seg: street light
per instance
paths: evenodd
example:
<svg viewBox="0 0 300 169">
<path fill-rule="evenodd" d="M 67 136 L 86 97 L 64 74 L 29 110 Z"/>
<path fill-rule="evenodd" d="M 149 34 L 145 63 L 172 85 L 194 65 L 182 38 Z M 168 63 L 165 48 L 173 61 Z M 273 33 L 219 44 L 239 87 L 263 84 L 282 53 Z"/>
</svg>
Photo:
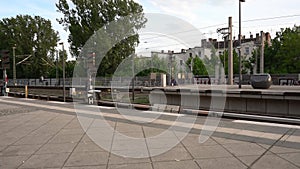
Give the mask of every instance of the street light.
<svg viewBox="0 0 300 169">
<path fill-rule="evenodd" d="M 239 88 L 241 88 L 241 79 L 242 79 L 241 75 L 242 77 L 241 72 L 241 2 L 245 2 L 245 0 L 239 0 L 239 35 L 238 39 L 239 43 L 239 50 L 238 48 L 239 56 Z"/>
<path fill-rule="evenodd" d="M 16 85 L 16 66 L 15 59 L 15 55 L 16 43 L 13 47 L 13 83 L 15 87 Z"/>
<path fill-rule="evenodd" d="M 62 41 L 61 43 L 58 44 L 61 45 L 62 45 L 62 52 L 63 50 L 62 55 L 62 61 L 63 63 L 62 62 L 63 66 L 63 101 L 65 102 L 66 101 L 65 94 L 65 67 L 64 52 L 64 45 Z"/>
</svg>

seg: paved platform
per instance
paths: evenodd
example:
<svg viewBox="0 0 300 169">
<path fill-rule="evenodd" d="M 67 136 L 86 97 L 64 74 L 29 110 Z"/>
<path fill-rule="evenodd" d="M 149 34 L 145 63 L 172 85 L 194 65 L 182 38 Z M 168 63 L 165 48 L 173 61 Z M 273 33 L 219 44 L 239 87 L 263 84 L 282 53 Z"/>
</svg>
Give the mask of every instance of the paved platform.
<svg viewBox="0 0 300 169">
<path fill-rule="evenodd" d="M 15 168 L 32 168 L 95 169 L 111 169 L 116 168 L 139 169 L 180 169 L 184 168 L 191 169 L 212 169 L 269 168 L 275 169 L 290 168 L 300 168 L 300 126 L 294 125 L 256 122 L 234 119 L 221 119 L 215 132 L 203 143 L 199 143 L 199 135 L 202 131 L 207 117 L 200 116 L 195 118 L 195 122 L 185 138 L 179 139 L 178 132 L 184 131 L 184 126 L 190 126 L 183 121 L 180 127 L 175 127 L 172 134 L 151 142 L 148 138 L 157 136 L 167 130 L 170 126 L 174 126 L 174 121 L 181 117 L 194 117 L 187 115 L 161 114 L 153 112 L 147 112 L 142 116 L 132 113 L 125 117 L 117 112 L 115 108 L 90 106 L 82 106 L 81 117 L 84 117 L 88 126 L 81 126 L 81 119 L 76 116 L 73 103 L 48 102 L 37 100 L 0 97 L 0 168 L 6 169 Z M 109 133 L 99 121 L 101 115 L 113 129 L 132 138 L 144 139 L 146 147 L 145 152 L 150 156 L 142 158 L 131 158 L 119 155 L 140 150 L 138 145 L 128 146 L 133 144 L 117 137 L 116 132 Z M 105 141 L 111 149 L 107 151 L 87 134 L 94 131 L 100 139 L 111 134 L 112 140 Z M 170 141 L 176 139 L 177 144 L 165 153 L 153 156 L 157 152 L 169 146 Z M 145 123 L 137 123 L 132 120 L 142 121 Z M 93 112 L 97 108 L 101 113 Z M 159 117 L 151 122 L 152 117 Z"/>
</svg>

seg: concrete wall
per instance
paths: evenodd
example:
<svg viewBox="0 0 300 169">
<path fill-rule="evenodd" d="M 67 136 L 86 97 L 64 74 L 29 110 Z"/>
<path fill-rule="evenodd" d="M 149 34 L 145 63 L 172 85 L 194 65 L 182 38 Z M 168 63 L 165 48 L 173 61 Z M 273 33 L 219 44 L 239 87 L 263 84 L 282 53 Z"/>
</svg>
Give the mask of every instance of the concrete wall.
<svg viewBox="0 0 300 169">
<path fill-rule="evenodd" d="M 177 105 L 181 106 L 181 109 L 211 110 L 230 112 L 251 114 L 268 115 L 284 117 L 300 117 L 300 92 L 277 92 L 243 91 L 231 91 L 217 92 L 215 93 L 211 91 L 197 91 L 195 94 L 195 91 L 187 90 L 183 91 L 175 90 L 173 91 L 157 92 L 151 92 L 151 104 L 159 104 L 163 97 L 167 104 L 173 105 Z"/>
</svg>

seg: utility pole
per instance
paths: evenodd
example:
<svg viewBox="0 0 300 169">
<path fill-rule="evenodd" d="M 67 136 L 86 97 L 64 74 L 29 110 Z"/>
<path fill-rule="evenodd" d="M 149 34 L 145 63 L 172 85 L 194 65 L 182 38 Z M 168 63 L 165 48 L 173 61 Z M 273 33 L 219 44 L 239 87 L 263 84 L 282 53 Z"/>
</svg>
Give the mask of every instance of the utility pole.
<svg viewBox="0 0 300 169">
<path fill-rule="evenodd" d="M 229 37 L 228 52 L 228 85 L 233 85 L 233 49 L 232 34 L 233 36 L 232 31 L 232 17 L 229 17 Z"/>
<path fill-rule="evenodd" d="M 7 76 L 6 69 L 7 68 L 3 69 L 3 80 L 4 78 L 3 83 L 3 90 L 2 88 L 3 92 L 3 95 L 6 96 L 7 96 L 6 90 L 7 86 Z"/>
<path fill-rule="evenodd" d="M 14 45 L 13 48 L 13 83 L 15 87 L 16 85 L 16 69 L 15 56 L 16 58 L 15 53 L 16 45 Z"/>
<path fill-rule="evenodd" d="M 56 54 L 56 85 L 58 85 L 58 80 L 59 82 L 58 77 L 58 60 L 59 56 L 59 52 L 57 49 Z"/>
<path fill-rule="evenodd" d="M 242 37 L 241 32 L 241 2 L 245 2 L 245 0 L 239 0 L 239 38 L 238 36 L 239 44 L 239 50 L 238 48 L 239 56 L 239 88 L 241 88 L 242 75 L 241 72 L 241 35 Z"/>
<path fill-rule="evenodd" d="M 134 55 L 136 54 L 132 54 L 132 76 L 133 74 L 132 78 L 133 76 L 132 83 L 132 105 L 134 103 L 135 95 L 134 96 L 135 92 L 134 94 L 135 83 L 134 85 L 135 81 L 135 77 L 134 64 Z"/>
<path fill-rule="evenodd" d="M 194 65 L 193 61 L 193 57 L 191 57 L 191 73 L 193 73 L 193 63 Z"/>
<path fill-rule="evenodd" d="M 257 57 L 258 53 L 257 55 L 258 51 L 256 48 L 255 53 L 255 64 L 253 72 L 253 74 L 257 74 L 258 61 Z"/>
<path fill-rule="evenodd" d="M 66 101 L 65 92 L 65 64 L 64 53 L 65 55 L 64 50 L 64 46 L 63 42 L 62 42 L 58 44 L 62 45 L 62 57 L 60 58 L 62 58 L 63 72 L 63 101 L 65 102 Z"/>
<path fill-rule="evenodd" d="M 259 49 L 261 49 L 260 54 L 260 73 L 264 73 L 264 39 L 265 35 L 263 31 L 261 31 L 261 46 L 260 44 L 261 48 Z"/>
</svg>

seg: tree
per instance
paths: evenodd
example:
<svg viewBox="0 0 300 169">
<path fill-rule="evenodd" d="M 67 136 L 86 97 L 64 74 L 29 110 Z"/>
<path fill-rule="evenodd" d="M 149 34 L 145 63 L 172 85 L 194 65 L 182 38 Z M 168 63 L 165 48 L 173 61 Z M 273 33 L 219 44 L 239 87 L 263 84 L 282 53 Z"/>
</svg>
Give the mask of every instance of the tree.
<svg viewBox="0 0 300 169">
<path fill-rule="evenodd" d="M 257 64 L 256 61 L 256 55 L 258 58 L 259 53 L 257 48 L 256 51 L 255 49 L 252 53 L 252 57 L 251 55 L 248 59 L 243 59 L 242 62 L 242 66 L 243 64 L 242 69 L 243 67 L 242 72 L 243 74 L 250 73 L 250 74 L 254 74 L 254 66 L 256 66 L 258 69 L 259 65 L 258 65 L 254 65 Z"/>
<path fill-rule="evenodd" d="M 225 49 L 224 54 L 220 55 L 220 61 L 223 65 L 225 72 L 226 75 L 228 75 L 228 50 L 226 50 Z M 233 52 L 233 74 L 238 74 L 239 72 L 239 61 L 238 54 L 234 49 Z M 225 64 L 224 61 L 224 59 L 225 60 Z M 225 59 L 224 58 L 225 56 Z"/>
<path fill-rule="evenodd" d="M 146 20 L 144 17 L 142 6 L 132 0 L 96 0 L 92 1 L 80 0 L 73 0 L 69 1 L 65 0 L 60 0 L 56 5 L 58 9 L 65 17 L 58 19 L 59 23 L 63 25 L 70 33 L 68 40 L 70 44 L 71 55 L 72 54 L 77 57 L 79 53 L 79 49 L 83 47 L 90 38 L 101 28 L 105 28 L 107 34 L 111 38 L 121 40 L 118 44 L 112 47 L 105 55 L 105 56 L 101 62 L 100 68 L 97 74 L 101 76 L 111 76 L 123 59 L 134 53 L 135 46 L 139 43 L 136 31 L 144 26 Z M 114 23 L 121 18 L 135 14 L 123 23 L 130 28 L 131 31 L 125 30 L 117 25 L 108 29 L 107 24 Z M 94 36 L 95 40 L 99 42 L 97 45 L 101 44 L 103 47 L 106 43 L 108 47 L 112 43 L 106 39 L 101 34 Z M 123 36 L 129 32 L 130 32 L 136 35 L 123 39 Z M 96 56 L 98 60 L 103 55 L 102 51 L 97 51 Z M 103 40 L 98 40 L 102 38 Z"/>
<path fill-rule="evenodd" d="M 265 59 L 265 71 L 272 74 L 278 74 L 295 73 L 299 73 L 300 67 L 300 27 L 298 26 L 294 26 L 293 28 L 289 28 L 283 29 L 282 28 L 280 32 L 277 32 L 276 37 L 272 40 L 272 44 L 270 47 L 267 43 L 265 46 L 265 51 L 264 55 Z"/>
<path fill-rule="evenodd" d="M 195 75 L 208 75 L 208 72 L 202 60 L 197 56 L 194 58 L 190 57 L 186 62 L 186 64 L 190 69 L 192 65 L 193 70 L 192 68 L 193 72 L 191 72 Z M 191 62 L 193 61 L 193 63 L 191 66 Z"/>
<path fill-rule="evenodd" d="M 53 30 L 50 20 L 47 20 L 39 16 L 34 17 L 27 15 L 18 15 L 14 18 L 5 18 L 0 21 L 0 39 L 1 37 L 0 45 L 0 49 L 5 49 L 10 50 L 11 56 L 10 60 L 12 64 L 12 55 L 13 51 L 12 47 L 16 45 L 15 51 L 16 55 L 24 55 L 20 57 L 16 57 L 16 63 L 22 60 L 27 56 L 31 55 L 31 57 L 23 64 L 16 66 L 17 74 L 17 78 L 37 78 L 42 75 L 47 76 L 50 68 L 49 65 L 52 65 L 54 58 L 54 48 L 58 41 L 58 33 Z M 9 77 L 12 77 L 12 71 L 8 71 Z"/>
</svg>

